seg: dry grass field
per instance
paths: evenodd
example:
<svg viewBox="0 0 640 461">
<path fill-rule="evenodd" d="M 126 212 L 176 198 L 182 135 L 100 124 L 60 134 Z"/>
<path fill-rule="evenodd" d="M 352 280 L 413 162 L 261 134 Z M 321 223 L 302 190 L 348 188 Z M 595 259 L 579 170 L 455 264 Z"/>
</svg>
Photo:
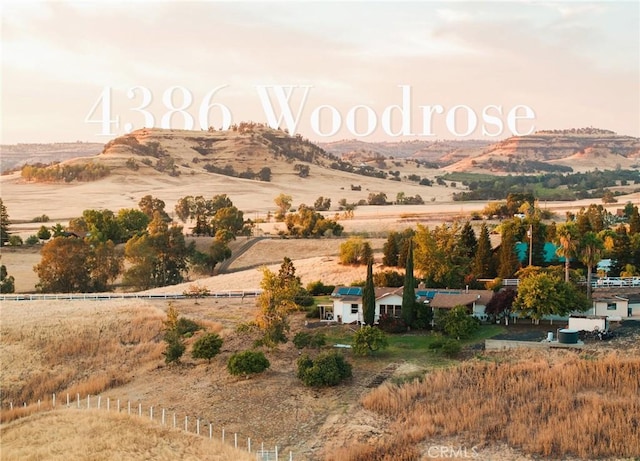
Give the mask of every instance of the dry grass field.
<svg viewBox="0 0 640 461">
<path fill-rule="evenodd" d="M 66 409 L 56 411 L 32 415 L 3 426 L 1 430 L 2 441 L 1 458 L 6 461 L 27 461 L 50 460 L 57 461 L 142 460 L 173 461 L 178 460 L 201 461 L 255 461 L 255 456 L 243 451 L 235 449 L 227 443 L 186 434 L 181 430 L 163 427 L 146 419 L 96 410 L 86 410 Z"/>
</svg>

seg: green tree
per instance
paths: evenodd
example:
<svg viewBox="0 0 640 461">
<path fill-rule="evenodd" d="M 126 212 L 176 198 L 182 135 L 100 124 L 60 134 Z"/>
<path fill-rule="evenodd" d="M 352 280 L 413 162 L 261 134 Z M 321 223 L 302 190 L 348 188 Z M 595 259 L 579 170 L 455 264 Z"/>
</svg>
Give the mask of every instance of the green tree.
<svg viewBox="0 0 640 461">
<path fill-rule="evenodd" d="M 565 282 L 569 283 L 570 277 L 569 279 L 570 262 L 571 258 L 576 256 L 576 252 L 578 247 L 578 237 L 576 225 L 572 222 L 568 222 L 557 226 L 556 232 L 556 242 L 559 246 L 555 253 L 559 256 L 564 257 L 565 261 Z"/>
<path fill-rule="evenodd" d="M 498 268 L 498 277 L 503 278 L 512 278 L 518 269 L 519 265 L 518 257 L 515 248 L 516 240 L 513 223 L 512 221 L 505 221 L 502 226 L 501 238 L 501 242 L 498 254 L 498 259 L 499 263 Z"/>
<path fill-rule="evenodd" d="M 291 207 L 292 203 L 292 196 L 282 193 L 281 193 L 274 199 L 274 202 L 279 210 L 275 213 L 275 218 L 278 222 L 284 220 L 285 216 Z"/>
<path fill-rule="evenodd" d="M 358 355 L 368 355 L 371 353 L 388 347 L 388 340 L 385 333 L 379 328 L 371 325 L 367 325 L 355 331 L 353 339 L 352 346 L 353 352 Z"/>
<path fill-rule="evenodd" d="M 472 226 L 470 222 L 467 220 L 460 231 L 459 240 L 460 245 L 466 250 L 466 255 L 469 259 L 473 259 L 477 249 L 478 241 Z"/>
<path fill-rule="evenodd" d="M 483 223 L 481 227 L 473 262 L 472 270 L 473 274 L 476 278 L 492 278 L 496 276 L 491 244 L 489 235 L 489 231 L 486 223 Z"/>
<path fill-rule="evenodd" d="M 346 361 L 342 355 L 335 352 L 327 352 L 319 355 L 313 360 L 307 355 L 300 357 L 297 363 L 298 367 L 297 376 L 305 385 L 312 387 L 324 387 L 335 386 L 344 380 L 352 377 L 352 366 Z"/>
<path fill-rule="evenodd" d="M 151 195 L 146 195 L 142 197 L 138 204 L 139 207 L 142 212 L 147 215 L 150 220 L 153 220 L 156 212 L 160 213 L 160 216 L 163 221 L 170 222 L 171 219 L 165 210 L 165 202 L 160 199 L 152 197 Z"/>
<path fill-rule="evenodd" d="M 367 274 L 365 284 L 363 291 L 363 323 L 370 326 L 374 324 L 375 318 L 375 291 L 373 281 L 372 268 L 373 262 L 371 258 L 367 265 Z"/>
<path fill-rule="evenodd" d="M 406 261 L 404 283 L 403 289 L 402 308 L 401 310 L 403 319 L 407 326 L 409 327 L 414 324 L 416 315 L 416 302 L 415 283 L 413 259 L 413 244 L 410 242 Z"/>
<path fill-rule="evenodd" d="M 235 375 L 243 375 L 245 376 L 262 372 L 270 367 L 270 363 L 262 351 L 254 351 L 246 350 L 248 351 L 239 352 L 232 355 L 227 362 L 227 368 L 230 374 Z"/>
<path fill-rule="evenodd" d="M 140 210 L 134 209 L 120 209 L 116 217 L 116 221 L 120 229 L 122 240 L 125 242 L 134 236 L 142 235 L 145 231 L 150 221 L 150 217 Z"/>
<path fill-rule="evenodd" d="M 285 257 L 278 274 L 271 271 L 267 267 L 262 268 L 263 277 L 261 283 L 262 292 L 257 299 L 258 308 L 255 320 L 256 324 L 263 333 L 263 343 L 269 347 L 273 347 L 280 343 L 285 343 L 287 339 L 286 334 L 289 330 L 288 314 L 298 309 L 295 300 L 302 290 L 300 279 L 295 274 L 295 268 L 289 258 Z"/>
<path fill-rule="evenodd" d="M 40 280 L 36 286 L 41 292 L 58 293 L 85 292 L 91 290 L 91 267 L 89 263 L 91 248 L 89 244 L 83 240 L 73 237 L 58 237 L 49 241 L 42 247 L 40 263 L 33 267 Z"/>
<path fill-rule="evenodd" d="M 9 276 L 5 265 L 0 265 L 0 293 L 3 294 L 13 293 L 15 290 L 15 279 L 13 276 Z"/>
<path fill-rule="evenodd" d="M 128 241 L 125 247 L 125 258 L 130 262 L 131 266 L 124 274 L 124 283 L 140 289 L 177 284 L 182 282 L 187 268 L 187 260 L 193 249 L 187 246 L 182 231 L 182 227 L 174 225 L 169 226 L 163 219 L 161 212 L 155 211 L 153 220 L 150 222 L 146 233 L 140 236 L 135 236 Z"/>
<path fill-rule="evenodd" d="M 49 240 L 51 237 L 51 233 L 47 227 L 43 225 L 39 228 L 39 229 L 36 235 L 37 235 L 38 239 L 43 240 Z"/>
<path fill-rule="evenodd" d="M 532 318 L 537 324 L 542 317 L 553 314 L 563 316 L 574 310 L 583 311 L 589 308 L 586 296 L 577 290 L 573 284 L 565 282 L 559 277 L 545 272 L 539 272 L 521 279 L 518 289 L 518 293 L 513 304 L 514 310 L 521 316 Z"/>
<path fill-rule="evenodd" d="M 10 234 L 9 230 L 10 222 L 9 217 L 6 206 L 4 204 L 2 198 L 0 198 L 0 247 L 5 246 L 9 239 Z"/>
<path fill-rule="evenodd" d="M 388 235 L 387 239 L 383 247 L 383 265 L 390 267 L 394 267 L 398 266 L 399 246 L 399 232 L 391 231 Z"/>
<path fill-rule="evenodd" d="M 468 313 L 467 306 L 459 305 L 443 313 L 441 309 L 437 318 L 438 327 L 443 330 L 446 334 L 459 340 L 469 338 L 479 327 L 478 321 Z"/>
<path fill-rule="evenodd" d="M 114 214 L 111 210 L 100 210 L 88 209 L 83 211 L 82 218 L 86 226 L 87 234 L 87 238 L 92 242 L 105 242 L 109 240 L 118 243 L 123 242 L 123 232 Z"/>
<path fill-rule="evenodd" d="M 429 286 L 448 287 L 459 287 L 464 285 L 465 277 L 470 273 L 471 260 L 468 256 L 468 250 L 460 244 L 460 236 L 461 226 L 457 222 L 450 225 L 444 224 L 437 226 L 432 230 L 419 224 L 414 238 L 415 244 L 415 267 L 426 281 Z"/>
<path fill-rule="evenodd" d="M 219 354 L 223 341 L 221 337 L 215 333 L 207 333 L 196 340 L 192 347 L 192 357 L 195 359 L 207 359 L 210 363 L 212 358 Z"/>
<path fill-rule="evenodd" d="M 369 242 L 358 236 L 355 236 L 348 239 L 340 245 L 340 263 L 347 265 L 359 265 L 366 264 L 373 257 L 373 251 Z"/>
<path fill-rule="evenodd" d="M 591 299 L 592 284 L 592 277 L 593 269 L 601 259 L 602 254 L 604 250 L 604 243 L 600 237 L 595 233 L 591 231 L 587 231 L 581 238 L 579 246 L 579 259 L 587 267 L 587 295 L 588 299 Z"/>
</svg>

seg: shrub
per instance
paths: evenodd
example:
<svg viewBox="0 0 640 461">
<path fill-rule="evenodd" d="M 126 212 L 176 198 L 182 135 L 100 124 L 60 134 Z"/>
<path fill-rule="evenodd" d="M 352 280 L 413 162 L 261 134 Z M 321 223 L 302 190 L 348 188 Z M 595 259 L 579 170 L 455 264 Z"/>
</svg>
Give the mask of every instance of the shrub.
<svg viewBox="0 0 640 461">
<path fill-rule="evenodd" d="M 8 240 L 8 244 L 11 246 L 21 246 L 23 245 L 23 241 L 21 237 L 18 235 L 10 235 Z"/>
<path fill-rule="evenodd" d="M 168 364 L 175 362 L 179 362 L 186 348 L 185 344 L 180 337 L 174 334 L 165 334 L 165 340 L 167 344 L 167 348 L 163 354 L 165 357 L 165 362 Z"/>
<path fill-rule="evenodd" d="M 355 332 L 352 345 L 354 353 L 358 355 L 367 355 L 375 351 L 388 347 L 388 341 L 386 335 L 380 328 L 368 325 L 366 325 Z"/>
<path fill-rule="evenodd" d="M 336 285 L 324 285 L 322 281 L 318 280 L 319 281 L 310 282 L 306 288 L 309 293 L 313 296 L 317 296 L 330 295 L 334 290 Z"/>
<path fill-rule="evenodd" d="M 379 320 L 378 327 L 383 331 L 387 333 L 402 333 L 407 331 L 407 326 L 403 319 L 390 316 L 389 314 L 382 314 Z"/>
<path fill-rule="evenodd" d="M 202 329 L 202 326 L 196 322 L 190 319 L 184 317 L 180 317 L 176 324 L 176 331 L 179 336 L 190 336 L 197 331 Z"/>
<path fill-rule="evenodd" d="M 297 377 L 306 385 L 312 387 L 325 387 L 338 385 L 342 380 L 352 377 L 352 366 L 346 361 L 342 355 L 334 352 L 320 354 L 314 361 L 307 355 L 302 356 L 297 362 L 298 366 Z"/>
<path fill-rule="evenodd" d="M 326 344 L 326 335 L 322 333 L 318 333 L 312 334 L 305 332 L 299 332 L 293 337 L 293 342 L 297 349 L 302 349 L 306 347 L 314 348 L 318 349 Z"/>
<path fill-rule="evenodd" d="M 25 240 L 25 244 L 29 246 L 35 245 L 39 243 L 40 241 L 36 235 L 31 235 Z"/>
<path fill-rule="evenodd" d="M 442 345 L 441 350 L 443 354 L 449 357 L 455 357 L 460 353 L 461 349 L 461 345 L 459 341 L 451 338 L 445 339 Z"/>
<path fill-rule="evenodd" d="M 192 352 L 192 357 L 196 359 L 206 359 L 210 362 L 213 357 L 217 355 L 220 351 L 223 341 L 217 333 L 208 333 L 197 339 L 193 345 Z"/>
<path fill-rule="evenodd" d="M 244 351 L 232 355 L 229 359 L 227 366 L 229 373 L 233 375 L 246 375 L 260 373 L 264 371 L 270 367 L 270 363 L 264 355 L 264 353 L 259 351 Z"/>
</svg>

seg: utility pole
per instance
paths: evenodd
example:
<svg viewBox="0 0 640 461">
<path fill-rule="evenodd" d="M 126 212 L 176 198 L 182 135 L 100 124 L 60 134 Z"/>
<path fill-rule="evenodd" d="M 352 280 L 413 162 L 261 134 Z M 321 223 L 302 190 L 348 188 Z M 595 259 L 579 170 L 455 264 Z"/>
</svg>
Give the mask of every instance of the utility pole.
<svg viewBox="0 0 640 461">
<path fill-rule="evenodd" d="M 532 264 L 532 238 L 533 234 L 532 229 L 532 224 L 530 224 L 529 229 L 527 232 L 527 234 L 529 238 L 529 266 L 533 265 Z"/>
</svg>

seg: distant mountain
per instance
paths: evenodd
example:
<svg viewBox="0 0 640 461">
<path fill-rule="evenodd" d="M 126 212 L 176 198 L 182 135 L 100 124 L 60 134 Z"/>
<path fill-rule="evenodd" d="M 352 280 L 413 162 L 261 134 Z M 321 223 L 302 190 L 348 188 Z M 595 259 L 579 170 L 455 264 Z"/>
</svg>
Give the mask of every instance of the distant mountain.
<svg viewBox="0 0 640 461">
<path fill-rule="evenodd" d="M 597 169 L 636 168 L 640 167 L 640 138 L 618 135 L 612 131 L 590 128 L 581 129 L 542 131 L 526 136 L 512 137 L 484 148 L 468 152 L 466 157 L 457 159 L 454 163 L 447 162 L 448 158 L 440 158 L 442 162 L 449 163 L 444 169 L 448 171 L 471 171 L 495 173 L 536 173 L 548 171 L 587 171 Z"/>
<path fill-rule="evenodd" d="M 94 156 L 98 154 L 103 150 L 104 144 L 95 143 L 71 142 L 69 143 L 27 144 L 4 145 L 0 146 L 0 150 L 2 154 L 0 157 L 0 173 L 18 169 L 27 163 L 32 165 L 37 163 L 48 164 L 55 162 L 61 162 L 72 158 Z"/>
</svg>

